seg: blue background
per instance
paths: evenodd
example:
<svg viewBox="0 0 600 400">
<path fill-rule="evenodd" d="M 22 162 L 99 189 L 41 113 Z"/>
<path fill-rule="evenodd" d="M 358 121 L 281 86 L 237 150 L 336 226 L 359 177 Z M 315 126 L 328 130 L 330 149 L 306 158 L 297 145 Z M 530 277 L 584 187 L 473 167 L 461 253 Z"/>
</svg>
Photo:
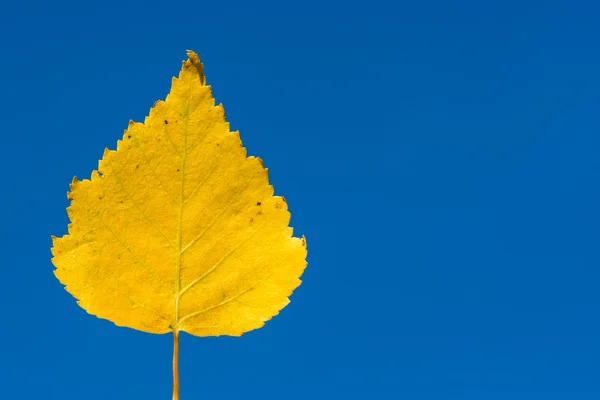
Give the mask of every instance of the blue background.
<svg viewBox="0 0 600 400">
<path fill-rule="evenodd" d="M 308 237 L 309 266 L 289 306 L 265 327 L 240 338 L 181 338 L 181 399 L 598 399 L 600 394 L 600 270 L 600 121 L 599 4 L 591 1 L 383 1 L 353 2 L 332 1 L 122 2 L 13 1 L 0 8 L 1 222 L 0 397 L 28 399 L 171 399 L 171 338 L 121 328 L 86 314 L 52 276 L 49 236 L 67 232 L 66 195 L 72 176 L 89 177 L 105 147 L 114 148 L 129 120 L 142 121 L 155 100 L 165 97 L 188 49 L 198 51 L 218 102 L 223 102 L 233 130 L 239 130 L 250 154 L 263 157 L 276 191 L 288 199 L 296 234 Z"/>
</svg>

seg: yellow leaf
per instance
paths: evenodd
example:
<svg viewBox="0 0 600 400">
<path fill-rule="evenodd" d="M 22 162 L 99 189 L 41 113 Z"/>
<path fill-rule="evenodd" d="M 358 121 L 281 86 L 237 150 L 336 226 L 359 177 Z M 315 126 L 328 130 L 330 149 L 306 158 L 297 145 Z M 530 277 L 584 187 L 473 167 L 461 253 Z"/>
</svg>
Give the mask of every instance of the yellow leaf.
<svg viewBox="0 0 600 400">
<path fill-rule="evenodd" d="M 288 226 L 290 217 L 285 199 L 273 195 L 266 170 L 259 158 L 247 157 L 237 132 L 230 132 L 223 107 L 215 105 L 210 86 L 206 86 L 202 65 L 197 55 L 190 51 L 178 78 L 173 78 L 171 91 L 165 101 L 155 103 L 144 123 L 130 123 L 115 151 L 106 150 L 97 170 L 92 172 L 91 180 L 73 180 L 68 197 L 71 201 L 69 233 L 61 238 L 53 238 L 53 260 L 56 276 L 87 312 L 120 325 L 156 334 L 184 331 L 197 336 L 239 335 L 262 326 L 289 303 L 288 297 L 300 283 L 299 279 L 306 265 L 306 246 L 304 238 L 292 238 L 292 229 Z"/>
</svg>

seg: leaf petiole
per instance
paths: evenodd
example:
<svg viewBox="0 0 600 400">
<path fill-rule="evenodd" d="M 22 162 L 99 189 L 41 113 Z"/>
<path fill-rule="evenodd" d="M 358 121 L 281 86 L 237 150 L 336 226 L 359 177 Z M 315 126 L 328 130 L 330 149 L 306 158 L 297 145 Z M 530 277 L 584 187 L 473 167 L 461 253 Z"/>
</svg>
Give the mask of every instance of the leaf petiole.
<svg viewBox="0 0 600 400">
<path fill-rule="evenodd" d="M 175 330 L 173 333 L 174 340 L 173 355 L 173 395 L 172 400 L 179 400 L 179 379 L 178 366 L 179 344 L 179 330 Z"/>
</svg>

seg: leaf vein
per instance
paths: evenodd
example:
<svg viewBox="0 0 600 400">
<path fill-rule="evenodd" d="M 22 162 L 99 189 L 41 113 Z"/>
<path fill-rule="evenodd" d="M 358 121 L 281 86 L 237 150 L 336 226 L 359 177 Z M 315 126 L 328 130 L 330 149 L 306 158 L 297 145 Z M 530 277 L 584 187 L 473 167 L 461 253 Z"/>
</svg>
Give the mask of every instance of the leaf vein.
<svg viewBox="0 0 600 400">
<path fill-rule="evenodd" d="M 225 256 L 221 258 L 221 260 L 212 267 L 209 270 L 186 286 L 180 293 L 180 297 L 198 283 L 200 282 L 207 276 L 213 272 L 221 265 L 240 247 L 246 243 L 262 230 L 261 229 L 267 224 L 265 223 L 255 230 L 256 231 L 249 235 L 241 242 L 230 250 L 228 252 Z"/>
<path fill-rule="evenodd" d="M 206 182 L 210 177 L 215 170 L 216 170 L 220 163 L 216 163 L 215 165 L 209 172 L 204 179 L 200 182 L 196 188 L 187 198 L 184 202 L 184 204 L 187 204 L 189 200 L 191 200 L 198 191 L 203 187 Z"/>
<path fill-rule="evenodd" d="M 157 162 L 153 167 L 153 165 L 148 158 L 144 149 L 140 144 L 139 147 L 144 158 L 147 164 L 151 165 L 151 172 L 153 176 L 160 185 L 162 188 L 164 192 L 171 202 L 175 204 L 178 204 L 176 200 L 172 197 L 171 193 L 169 192 L 164 184 L 161 179 L 160 180 L 157 174 L 156 175 L 156 170 L 160 164 L 160 163 Z"/>
<path fill-rule="evenodd" d="M 157 277 L 153 269 L 147 266 L 147 264 L 139 259 L 139 258 L 123 240 L 106 224 L 99 214 L 97 217 L 100 222 L 119 244 L 129 252 L 135 260 L 135 262 L 139 264 L 148 271 L 152 276 Z M 162 319 L 166 320 L 168 319 L 158 312 L 154 310 L 149 308 L 142 303 L 129 298 L 122 293 L 116 288 L 109 283 L 104 279 L 100 279 L 101 283 L 105 283 L 110 286 L 119 293 L 123 295 L 127 298 L 134 303 L 138 304 L 147 309 L 154 312 L 154 313 L 162 318 Z M 164 282 L 161 280 L 162 284 Z"/>
<path fill-rule="evenodd" d="M 118 174 L 113 169 L 113 173 L 117 181 L 125 192 L 127 196 L 132 202 L 135 207 L 148 222 L 167 242 L 169 246 L 175 249 L 175 247 L 163 232 L 154 223 L 144 211 L 140 207 L 137 203 L 124 185 L 122 180 Z"/>
<path fill-rule="evenodd" d="M 196 312 L 194 312 L 185 316 L 179 321 L 181 325 L 186 319 L 197 316 L 204 313 L 216 308 L 220 307 L 230 302 L 235 300 L 239 297 L 248 292 L 252 290 L 265 281 L 271 277 L 272 271 L 268 276 L 260 280 L 253 285 L 248 288 L 243 290 L 234 296 L 227 299 L 217 304 Z"/>
<path fill-rule="evenodd" d="M 182 249 L 181 248 L 180 253 L 184 253 L 188 249 L 195 243 L 202 238 L 205 233 L 210 229 L 223 213 L 228 210 L 235 200 L 240 197 L 240 196 L 245 190 L 248 186 L 251 180 L 252 179 L 248 179 L 246 183 L 242 189 L 234 196 L 230 200 L 222 211 L 221 211 L 216 215 L 205 229 Z"/>
</svg>

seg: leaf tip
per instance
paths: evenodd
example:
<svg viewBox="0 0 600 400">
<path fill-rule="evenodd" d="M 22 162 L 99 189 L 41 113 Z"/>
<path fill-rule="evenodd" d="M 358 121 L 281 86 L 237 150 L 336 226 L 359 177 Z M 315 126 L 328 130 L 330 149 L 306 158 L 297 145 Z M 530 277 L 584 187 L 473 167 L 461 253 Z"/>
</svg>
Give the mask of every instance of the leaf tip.
<svg viewBox="0 0 600 400">
<path fill-rule="evenodd" d="M 204 68 L 197 53 L 191 50 L 187 50 L 188 60 L 183 62 L 182 66 L 182 70 L 188 70 L 192 68 L 196 69 L 200 79 L 201 84 L 204 85 L 206 84 L 206 80 L 204 76 L 203 69 Z"/>
<path fill-rule="evenodd" d="M 191 50 L 186 50 L 186 53 L 188 57 L 193 64 L 200 64 L 200 60 L 198 54 L 195 52 Z"/>
</svg>

